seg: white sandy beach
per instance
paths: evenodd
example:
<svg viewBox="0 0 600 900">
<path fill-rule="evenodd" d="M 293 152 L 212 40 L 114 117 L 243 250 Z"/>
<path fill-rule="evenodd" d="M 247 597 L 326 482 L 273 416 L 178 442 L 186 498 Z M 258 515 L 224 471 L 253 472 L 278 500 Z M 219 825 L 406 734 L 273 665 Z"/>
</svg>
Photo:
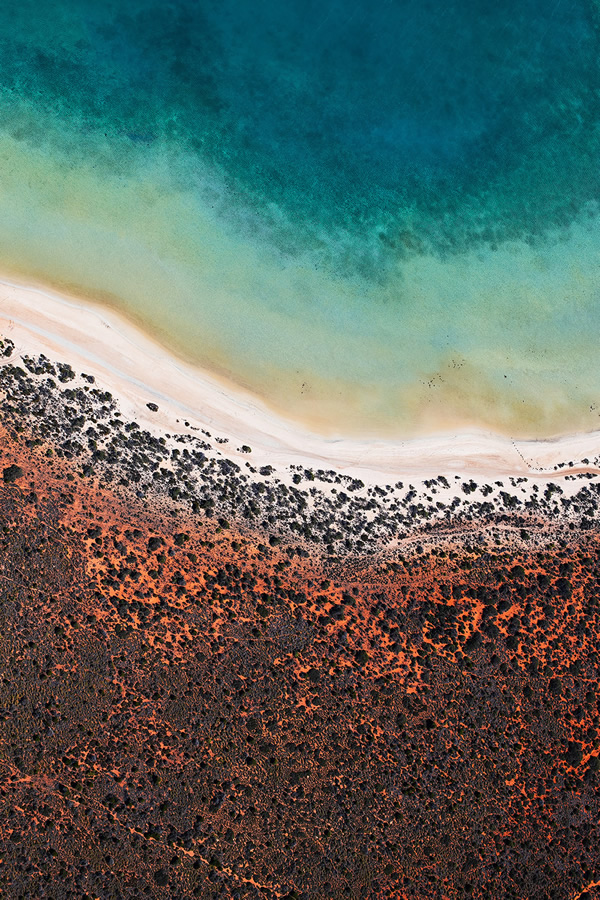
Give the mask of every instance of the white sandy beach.
<svg viewBox="0 0 600 900">
<path fill-rule="evenodd" d="M 547 440 L 515 441 L 509 437 L 473 430 L 445 432 L 425 438 L 395 441 L 324 437 L 274 413 L 259 399 L 199 369 L 181 362 L 116 312 L 39 287 L 20 285 L 0 278 L 0 336 L 11 338 L 15 345 L 15 356 L 44 354 L 52 360 L 69 363 L 76 371 L 94 375 L 100 387 L 118 398 L 123 414 L 156 433 L 189 431 L 184 422 L 230 441 L 223 450 L 228 457 L 257 466 L 269 464 L 281 472 L 293 464 L 315 469 L 331 469 L 361 479 L 367 484 L 392 484 L 400 479 L 419 481 L 442 474 L 485 477 L 520 476 L 544 480 L 558 475 L 555 465 L 566 464 L 559 472 L 599 472 L 600 432 L 570 435 Z M 160 411 L 153 413 L 146 407 L 147 402 L 157 403 Z M 251 455 L 238 450 L 243 444 L 252 447 Z"/>
</svg>

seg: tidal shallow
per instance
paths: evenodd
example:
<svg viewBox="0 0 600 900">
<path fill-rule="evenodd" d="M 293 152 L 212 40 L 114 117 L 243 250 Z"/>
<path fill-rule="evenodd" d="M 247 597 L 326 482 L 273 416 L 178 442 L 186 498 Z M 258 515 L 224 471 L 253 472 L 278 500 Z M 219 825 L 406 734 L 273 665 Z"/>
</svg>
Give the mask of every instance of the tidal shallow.
<svg viewBox="0 0 600 900">
<path fill-rule="evenodd" d="M 531 0 L 493 10 L 468 4 L 356 4 L 293 2 L 280 7 L 237 2 L 103 4 L 101 10 L 82 0 L 62 0 L 57 4 L 26 2 L 0 13 L 0 174 L 0 266 L 4 272 L 105 303 L 126 314 L 177 354 L 256 393 L 276 410 L 328 433 L 408 436 L 465 424 L 522 436 L 544 436 L 599 427 L 600 373 L 596 365 L 600 303 L 596 285 L 600 230 L 598 211 L 598 11 L 595 2 L 547 5 Z"/>
</svg>

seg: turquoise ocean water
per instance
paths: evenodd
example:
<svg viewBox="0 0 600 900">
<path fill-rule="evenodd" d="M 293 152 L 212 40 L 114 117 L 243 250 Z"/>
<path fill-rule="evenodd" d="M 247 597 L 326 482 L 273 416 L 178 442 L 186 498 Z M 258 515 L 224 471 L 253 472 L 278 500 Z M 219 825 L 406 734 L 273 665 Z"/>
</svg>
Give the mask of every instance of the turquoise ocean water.
<svg viewBox="0 0 600 900">
<path fill-rule="evenodd" d="M 404 436 L 463 424 L 529 436 L 600 427 L 600 11 L 593 0 L 468 0 L 288 0 L 284 3 L 237 0 L 104 0 L 21 0 L 0 8 L 0 270 L 11 276 L 46 283 L 118 308 L 180 355 L 249 389 L 283 413 L 330 432 Z"/>
</svg>

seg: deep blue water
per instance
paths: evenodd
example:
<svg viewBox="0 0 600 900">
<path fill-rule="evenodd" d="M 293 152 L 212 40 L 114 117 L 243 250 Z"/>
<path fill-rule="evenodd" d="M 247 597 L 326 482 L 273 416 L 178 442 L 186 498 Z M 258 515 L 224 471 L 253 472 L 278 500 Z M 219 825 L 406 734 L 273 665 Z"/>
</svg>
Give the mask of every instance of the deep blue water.
<svg viewBox="0 0 600 900">
<path fill-rule="evenodd" d="M 502 4 L 461 0 L 395 0 L 250 2 L 240 0 L 96 2 L 23 0 L 0 11 L 0 133 L 11 141 L 3 156 L 5 173 L 27 187 L 27 197 L 5 199 L 2 260 L 28 260 L 34 275 L 107 296 L 143 319 L 142 303 L 125 285 L 134 278 L 121 257 L 123 291 L 95 276 L 91 228 L 117 231 L 118 187 L 152 181 L 162 204 L 169 197 L 185 198 L 186 214 L 148 206 L 148 219 L 129 201 L 129 236 L 152 219 L 152 247 L 147 236 L 148 315 L 156 330 L 169 330 L 157 310 L 150 259 L 159 257 L 162 269 L 185 258 L 188 295 L 174 298 L 176 328 L 197 309 L 193 340 L 220 347 L 218 355 L 197 351 L 198 359 L 241 380 L 244 367 L 256 371 L 257 359 L 243 358 L 238 332 L 252 333 L 264 310 L 284 314 L 290 335 L 307 313 L 298 297 L 308 297 L 337 335 L 347 319 L 354 349 L 358 321 L 394 306 L 396 319 L 379 323 L 395 346 L 381 349 L 387 389 L 397 373 L 404 390 L 415 375 L 414 341 L 422 341 L 425 370 L 437 369 L 429 345 L 441 343 L 440 332 L 454 334 L 443 350 L 469 357 L 473 328 L 503 352 L 485 310 L 494 299 L 482 293 L 478 304 L 472 266 L 464 287 L 472 305 L 458 301 L 448 308 L 447 285 L 427 284 L 428 299 L 415 290 L 408 265 L 419 259 L 446 261 L 515 244 L 533 252 L 595 212 L 599 194 L 600 54 L 597 5 L 589 0 L 510 0 Z M 193 272 L 191 260 L 206 253 L 206 231 L 199 232 L 192 207 L 201 208 L 231 241 L 268 259 L 278 277 L 248 276 L 248 306 L 244 312 L 238 277 L 231 298 L 232 319 L 248 316 L 247 326 L 227 331 L 227 310 L 214 311 L 201 297 L 203 281 L 214 292 L 216 275 Z M 306 354 L 271 322 L 263 329 L 264 347 L 275 369 L 299 370 Z M 294 274 L 294 292 L 282 287 L 281 270 L 296 264 L 334 280 L 345 301 L 326 296 Z M 43 238 L 24 229 L 25 209 L 34 210 L 36 187 L 48 217 Z M 552 353 L 564 336 L 562 305 L 555 316 L 546 309 L 543 326 Z M 40 175 L 39 154 L 60 170 L 65 189 L 52 194 Z M 349 372 L 322 359 L 310 360 L 317 377 L 343 379 Z M 574 304 L 573 341 L 583 320 L 597 327 L 596 299 L 588 296 L 581 322 Z M 76 243 L 87 260 L 90 284 L 66 257 Z M 71 228 L 61 247 L 37 252 L 52 231 L 60 244 L 60 216 Z M 377 373 L 356 370 L 355 383 L 377 380 Z M 522 320 L 522 280 L 517 287 L 516 320 Z M 266 372 L 247 383 L 265 393 Z M 365 356 L 377 340 L 365 325 Z M 532 332 L 535 362 L 539 366 L 540 349 Z M 498 380 L 497 370 L 482 377 Z"/>
<path fill-rule="evenodd" d="M 448 253 L 468 240 L 501 240 L 507 236 L 535 234 L 548 225 L 568 221 L 576 204 L 598 196 L 599 180 L 595 161 L 600 84 L 598 32 L 594 5 L 585 2 L 513 0 L 499 4 L 469 0 L 382 2 L 323 0 L 184 2 L 110 2 L 26 0 L 1 13 L 0 78 L 4 87 L 81 127 L 127 138 L 135 147 L 165 138 L 215 164 L 231 181 L 232 203 L 259 209 L 269 219 L 269 205 L 275 203 L 293 219 L 292 225 L 313 233 L 317 225 L 347 229 L 369 241 L 375 229 L 385 248 L 411 249 L 413 234 L 396 235 L 399 221 L 413 224 L 414 237 Z M 547 184 L 550 164 L 556 186 Z M 568 173 L 569 192 L 562 191 Z"/>
</svg>

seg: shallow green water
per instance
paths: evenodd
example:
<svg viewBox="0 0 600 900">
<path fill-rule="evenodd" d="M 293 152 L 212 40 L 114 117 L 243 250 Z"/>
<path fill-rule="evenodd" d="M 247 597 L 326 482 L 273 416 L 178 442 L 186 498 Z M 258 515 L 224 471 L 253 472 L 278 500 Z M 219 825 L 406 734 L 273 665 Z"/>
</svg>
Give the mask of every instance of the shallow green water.
<svg viewBox="0 0 600 900">
<path fill-rule="evenodd" d="M 250 3 L 245 0 L 103 3 L 30 0 L 0 11 L 0 269 L 68 289 L 121 309 L 178 353 L 256 392 L 278 410 L 332 432 L 407 435 L 466 423 L 524 435 L 540 435 L 599 426 L 600 401 L 598 264 L 600 260 L 599 184 L 600 40 L 595 3 L 515 0 L 493 10 L 488 2 L 327 2 Z"/>
</svg>

